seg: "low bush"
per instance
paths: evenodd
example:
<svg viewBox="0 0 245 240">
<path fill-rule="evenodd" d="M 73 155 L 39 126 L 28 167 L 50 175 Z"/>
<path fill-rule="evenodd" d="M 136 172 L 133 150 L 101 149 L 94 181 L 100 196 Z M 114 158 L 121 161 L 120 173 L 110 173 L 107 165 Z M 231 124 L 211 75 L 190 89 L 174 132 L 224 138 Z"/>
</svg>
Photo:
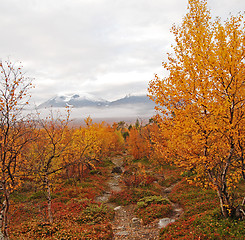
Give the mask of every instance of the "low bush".
<svg viewBox="0 0 245 240">
<path fill-rule="evenodd" d="M 179 239 L 208 239 L 215 240 L 232 239 L 243 240 L 245 235 L 245 221 L 239 221 L 232 219 L 225 219 L 222 217 L 219 205 L 219 202 L 214 191 L 212 190 L 205 190 L 193 185 L 188 184 L 184 179 L 174 187 L 169 196 L 170 200 L 174 202 L 178 202 L 183 207 L 184 211 L 182 217 L 175 222 L 169 225 L 165 228 L 161 229 L 159 239 L 161 240 L 172 239 L 170 240 Z"/>
<path fill-rule="evenodd" d="M 46 200 L 46 196 L 44 191 L 36 191 L 38 192 L 34 192 L 31 196 L 30 194 L 29 200 L 38 200 L 36 199 L 42 200 Z"/>
<path fill-rule="evenodd" d="M 113 211 L 109 209 L 108 208 L 108 207 L 102 204 L 101 205 L 95 204 L 90 204 L 82 211 L 80 215 L 76 220 L 76 222 L 83 224 L 85 223 L 88 224 L 92 225 L 94 224 L 103 223 L 113 218 Z"/>
<path fill-rule="evenodd" d="M 139 200 L 137 203 L 138 208 L 141 208 L 146 207 L 151 204 L 162 204 L 167 205 L 165 204 L 170 204 L 169 200 L 160 196 L 152 195 L 154 196 L 147 196 Z"/>
<path fill-rule="evenodd" d="M 170 205 L 169 203 L 167 204 L 152 203 L 144 207 L 138 207 L 136 210 L 136 215 L 143 220 L 143 224 L 148 224 L 157 219 L 161 218 L 166 217 L 171 213 L 172 209 L 171 203 Z"/>
<path fill-rule="evenodd" d="M 148 175 L 136 175 L 138 176 L 132 175 L 124 175 L 123 179 L 123 183 L 128 187 L 134 187 L 147 186 L 151 185 L 155 180 L 156 182 L 156 178 L 152 176 Z"/>
<path fill-rule="evenodd" d="M 148 189 L 136 188 L 130 188 L 132 189 L 127 189 L 119 192 L 115 192 L 111 194 L 109 201 L 112 202 L 113 202 L 119 205 L 127 205 L 132 203 L 136 203 L 141 199 L 148 196 L 156 195 L 158 194 L 156 191 Z"/>
</svg>

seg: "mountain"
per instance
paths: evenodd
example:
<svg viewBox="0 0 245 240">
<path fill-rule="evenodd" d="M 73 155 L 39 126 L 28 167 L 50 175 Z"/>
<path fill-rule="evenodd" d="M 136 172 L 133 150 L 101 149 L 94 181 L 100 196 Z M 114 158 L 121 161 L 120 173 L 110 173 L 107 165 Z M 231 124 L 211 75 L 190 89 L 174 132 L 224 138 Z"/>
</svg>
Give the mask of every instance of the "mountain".
<svg viewBox="0 0 245 240">
<path fill-rule="evenodd" d="M 66 115 L 65 108 L 67 106 L 72 106 L 71 114 L 70 118 L 74 121 L 79 123 L 83 119 L 89 116 L 95 121 L 99 122 L 104 121 L 108 122 L 123 121 L 130 123 L 134 122 L 137 118 L 143 120 L 148 121 L 155 113 L 154 106 L 154 102 L 150 100 L 146 95 L 128 95 L 122 98 L 120 98 L 114 101 L 108 101 L 104 99 L 85 93 L 87 94 L 73 94 L 59 95 L 54 97 L 50 99 L 38 106 L 39 110 L 39 114 L 44 117 L 48 116 L 50 113 L 50 107 L 57 108 L 60 113 Z"/>
<path fill-rule="evenodd" d="M 149 99 L 146 95 L 127 95 L 123 98 L 113 101 L 110 102 L 106 100 L 101 98 L 97 98 L 97 97 L 91 94 L 83 93 L 84 94 L 80 94 L 60 95 L 56 96 L 39 105 L 38 107 L 39 109 L 43 108 L 54 107 L 62 108 L 63 107 L 70 106 L 75 108 L 90 107 L 102 108 L 121 107 L 129 105 L 136 106 L 144 106 L 144 108 L 154 108 L 154 102 L 150 100 Z"/>
<path fill-rule="evenodd" d="M 130 94 L 122 98 L 115 101 L 110 102 L 110 106 L 114 106 L 131 105 L 144 105 L 145 107 L 148 106 L 152 108 L 154 108 L 154 102 L 150 100 L 147 96 L 148 95 L 141 95 L 135 96 L 137 95 L 130 95 Z"/>
<path fill-rule="evenodd" d="M 77 108 L 84 107 L 101 107 L 106 106 L 110 103 L 109 102 L 101 98 L 98 98 L 93 95 L 86 93 L 82 93 L 84 94 L 77 94 L 63 95 L 59 95 L 54 97 L 39 105 L 38 108 L 58 107 L 58 108 L 65 107 L 69 106 Z"/>
</svg>

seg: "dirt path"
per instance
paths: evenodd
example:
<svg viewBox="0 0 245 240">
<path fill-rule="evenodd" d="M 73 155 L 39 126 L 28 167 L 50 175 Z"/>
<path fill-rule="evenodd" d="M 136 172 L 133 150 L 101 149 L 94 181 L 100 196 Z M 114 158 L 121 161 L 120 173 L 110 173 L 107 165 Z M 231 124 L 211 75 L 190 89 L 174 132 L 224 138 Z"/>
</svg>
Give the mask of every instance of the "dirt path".
<svg viewBox="0 0 245 240">
<path fill-rule="evenodd" d="M 128 206 L 119 206 L 117 210 L 115 212 L 115 217 L 113 223 L 112 221 L 112 226 L 114 233 L 114 240 L 123 239 L 136 239 L 134 240 L 143 239 L 158 239 L 159 229 L 156 222 L 152 224 L 146 226 L 142 225 L 140 219 L 136 218 L 134 215 L 134 208 L 133 204 Z"/>
<path fill-rule="evenodd" d="M 114 240 L 118 240 L 122 239 L 129 240 L 151 240 L 158 239 L 159 232 L 160 228 L 167 226 L 170 223 L 175 221 L 182 214 L 183 210 L 176 204 L 172 203 L 173 211 L 172 215 L 167 218 L 162 218 L 164 219 L 157 220 L 150 224 L 144 226 L 139 218 L 137 218 L 134 214 L 135 205 L 121 206 L 116 206 L 115 204 L 107 203 L 112 192 L 117 192 L 123 190 L 124 186 L 120 181 L 121 175 L 117 173 L 112 173 L 108 181 L 109 190 L 102 195 L 96 198 L 97 201 L 102 202 L 114 208 L 115 212 L 115 216 L 112 222 L 112 227 L 114 234 Z M 124 156 L 116 156 L 111 159 L 113 163 L 117 167 L 121 167 L 124 171 L 123 166 Z M 171 191 L 170 187 L 167 191 L 163 191 L 162 195 L 166 198 L 169 190 Z"/>
<path fill-rule="evenodd" d="M 169 224 L 176 221 L 184 212 L 180 205 L 178 203 L 174 203 L 169 200 L 168 195 L 172 191 L 173 187 L 177 184 L 174 184 L 167 188 L 163 188 L 162 193 L 161 192 L 162 197 L 168 199 L 172 206 L 173 212 L 172 210 L 172 214 L 169 217 L 160 219 L 158 224 L 159 228 L 161 228 L 165 227 Z"/>
</svg>

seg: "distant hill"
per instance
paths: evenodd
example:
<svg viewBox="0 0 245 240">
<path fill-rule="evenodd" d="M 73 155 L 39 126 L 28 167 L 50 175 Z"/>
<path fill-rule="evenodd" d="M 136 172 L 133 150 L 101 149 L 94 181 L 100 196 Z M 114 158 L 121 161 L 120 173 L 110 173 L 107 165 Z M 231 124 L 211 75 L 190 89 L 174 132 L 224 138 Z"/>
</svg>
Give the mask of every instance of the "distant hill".
<svg viewBox="0 0 245 240">
<path fill-rule="evenodd" d="M 108 122 L 121 121 L 125 121 L 129 123 L 134 122 L 137 118 L 143 120 L 148 121 L 155 113 L 154 106 L 154 102 L 149 99 L 146 95 L 128 95 L 124 97 L 114 101 L 108 101 L 90 94 L 84 93 L 86 94 L 80 94 L 58 95 L 46 101 L 38 106 L 39 111 L 43 116 L 47 116 L 51 107 L 56 110 L 57 110 L 65 115 L 65 107 L 69 106 L 72 108 L 70 117 L 76 122 L 81 122 L 80 120 L 90 116 L 93 120 L 97 121 L 101 121 L 103 120 Z"/>
<path fill-rule="evenodd" d="M 74 108 L 93 107 L 100 108 L 121 107 L 129 105 L 142 107 L 147 108 L 154 108 L 154 102 L 150 100 L 149 99 L 146 95 L 128 95 L 123 98 L 113 101 L 108 101 L 104 99 L 100 98 L 98 98 L 94 95 L 85 93 L 85 94 L 60 95 L 54 97 L 46 101 L 38 106 L 39 109 L 44 108 L 54 107 L 55 108 L 60 108 L 70 106 Z"/>
<path fill-rule="evenodd" d="M 64 95 L 58 95 L 54 97 L 39 105 L 38 108 L 46 108 L 51 107 L 58 108 L 70 106 L 75 108 L 88 107 L 101 107 L 105 106 L 109 104 L 109 102 L 101 98 L 98 98 L 93 95 L 85 93 L 81 94 L 83 95 L 78 94 Z"/>
<path fill-rule="evenodd" d="M 141 95 L 137 96 L 133 95 L 128 95 L 123 98 L 119 99 L 115 101 L 110 102 L 110 106 L 119 106 L 131 104 L 136 105 L 142 104 L 146 106 L 153 107 L 154 107 L 154 103 L 145 95 Z"/>
</svg>

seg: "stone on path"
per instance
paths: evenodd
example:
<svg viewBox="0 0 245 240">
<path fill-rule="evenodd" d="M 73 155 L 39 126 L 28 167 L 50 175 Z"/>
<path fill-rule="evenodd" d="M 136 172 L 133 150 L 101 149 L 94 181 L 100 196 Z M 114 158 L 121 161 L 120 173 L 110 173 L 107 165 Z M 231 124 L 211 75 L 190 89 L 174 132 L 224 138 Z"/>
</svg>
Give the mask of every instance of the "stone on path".
<svg viewBox="0 0 245 240">
<path fill-rule="evenodd" d="M 139 227 L 141 224 L 141 219 L 137 218 L 132 218 L 131 223 L 131 227 L 134 228 Z"/>
<path fill-rule="evenodd" d="M 174 208 L 174 212 L 177 214 L 175 214 L 176 218 L 180 217 L 181 214 L 183 210 L 180 208 L 176 208 L 175 210 Z"/>
<path fill-rule="evenodd" d="M 123 207 L 120 206 L 118 206 L 114 208 L 114 211 L 117 211 L 121 209 Z"/>
<path fill-rule="evenodd" d="M 130 233 L 126 231 L 123 231 L 115 233 L 115 235 L 120 236 L 128 236 L 129 234 Z"/>
<path fill-rule="evenodd" d="M 119 230 L 125 230 L 125 226 L 120 226 L 115 229 Z"/>
<path fill-rule="evenodd" d="M 166 188 L 162 191 L 165 193 L 169 193 L 173 190 L 172 189 L 171 187 L 167 188 Z"/>
<path fill-rule="evenodd" d="M 169 224 L 175 222 L 175 220 L 170 218 L 164 218 L 160 219 L 158 224 L 159 228 L 161 228 L 165 227 Z"/>
</svg>

